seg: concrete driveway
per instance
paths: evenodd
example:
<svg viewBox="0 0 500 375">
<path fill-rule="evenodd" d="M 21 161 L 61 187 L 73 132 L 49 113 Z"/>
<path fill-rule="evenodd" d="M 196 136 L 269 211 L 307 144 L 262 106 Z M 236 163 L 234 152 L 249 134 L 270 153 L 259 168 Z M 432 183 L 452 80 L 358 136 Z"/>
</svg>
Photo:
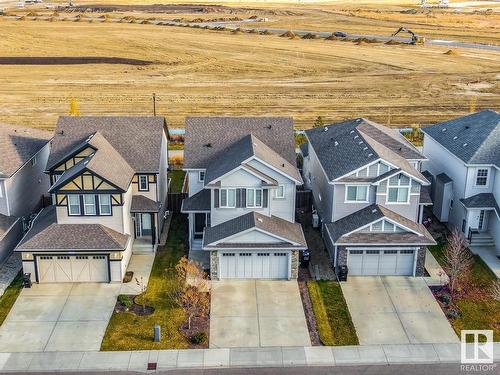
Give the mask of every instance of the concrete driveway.
<svg viewBox="0 0 500 375">
<path fill-rule="evenodd" d="M 349 277 L 347 282 L 341 283 L 342 289 L 356 329 L 361 345 L 382 344 L 404 344 L 443 343 L 457 343 L 459 340 L 423 278 L 415 277 L 388 276 L 384 277 Z"/>
<path fill-rule="evenodd" d="M 293 281 L 227 280 L 212 282 L 210 329 L 210 348 L 247 347 L 294 346 L 311 346 L 309 334 L 297 282 Z"/>
<path fill-rule="evenodd" d="M 110 317 L 113 311 L 121 284 L 108 284 L 86 283 L 84 284 L 35 284 L 29 289 L 23 289 L 5 321 L 0 327 L 0 352 L 31 352 L 54 351 L 98 351 Z"/>
</svg>

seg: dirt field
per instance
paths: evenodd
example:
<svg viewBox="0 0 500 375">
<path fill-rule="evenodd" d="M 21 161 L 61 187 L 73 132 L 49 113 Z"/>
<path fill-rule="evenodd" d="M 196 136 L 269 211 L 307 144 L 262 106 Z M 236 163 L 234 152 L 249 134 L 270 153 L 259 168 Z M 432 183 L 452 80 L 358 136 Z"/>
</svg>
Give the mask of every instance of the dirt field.
<svg viewBox="0 0 500 375">
<path fill-rule="evenodd" d="M 151 61 L 151 65 L 110 64 L 0 65 L 0 122 L 20 124 L 53 129 L 57 116 L 68 113 L 70 98 L 77 98 L 81 114 L 148 114 L 152 113 L 151 94 L 156 92 L 158 113 L 166 116 L 172 127 L 183 126 L 185 115 L 286 115 L 294 117 L 297 128 L 310 127 L 318 114 L 331 121 L 362 116 L 393 126 L 403 126 L 419 123 L 430 123 L 469 112 L 470 97 L 477 97 L 476 109 L 498 108 L 500 93 L 498 86 L 500 54 L 496 52 L 462 49 L 456 54 L 447 55 L 448 48 L 425 46 L 399 46 L 318 40 L 291 40 L 277 37 L 162 26 L 133 24 L 72 22 L 17 21 L 0 19 L 0 57 L 79 57 L 118 58 Z M 321 31 L 325 22 L 315 22 L 310 16 L 296 16 L 296 27 L 310 27 Z M 472 33 L 461 27 L 454 31 L 449 26 L 440 29 L 454 33 L 464 32 L 468 39 Z M 285 17 L 294 17 L 279 7 L 277 25 Z M 485 38 L 490 38 L 494 25 L 483 27 Z M 231 14 L 226 11 L 203 15 L 209 17 Z M 368 24 L 364 30 L 345 30 L 360 32 L 373 29 Z M 387 21 L 369 19 L 381 25 Z M 193 13 L 186 17 L 199 16 Z"/>
</svg>

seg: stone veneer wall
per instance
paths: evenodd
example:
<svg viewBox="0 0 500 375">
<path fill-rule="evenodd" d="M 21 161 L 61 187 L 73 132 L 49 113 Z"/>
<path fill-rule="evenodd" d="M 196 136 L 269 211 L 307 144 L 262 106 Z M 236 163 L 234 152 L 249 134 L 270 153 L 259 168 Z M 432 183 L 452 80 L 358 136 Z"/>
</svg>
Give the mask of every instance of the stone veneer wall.
<svg viewBox="0 0 500 375">
<path fill-rule="evenodd" d="M 210 254 L 210 276 L 211 280 L 218 280 L 218 258 L 217 251 L 211 251 Z"/>
<path fill-rule="evenodd" d="M 298 278 L 299 258 L 299 251 L 292 251 L 291 254 L 291 279 L 296 279 Z"/>
</svg>

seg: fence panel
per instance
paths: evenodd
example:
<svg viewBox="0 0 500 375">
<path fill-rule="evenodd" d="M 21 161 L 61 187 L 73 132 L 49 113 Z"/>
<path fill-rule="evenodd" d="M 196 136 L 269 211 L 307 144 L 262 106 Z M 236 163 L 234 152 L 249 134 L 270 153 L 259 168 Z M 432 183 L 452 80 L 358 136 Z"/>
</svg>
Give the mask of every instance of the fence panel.
<svg viewBox="0 0 500 375">
<path fill-rule="evenodd" d="M 305 212 L 311 212 L 312 208 L 312 192 L 309 190 L 297 190 L 296 193 L 296 209 L 301 210 Z"/>
<path fill-rule="evenodd" d="M 183 199 L 187 197 L 187 193 L 168 193 L 167 199 L 168 199 L 167 205 L 167 209 L 171 212 L 174 213 L 180 213 L 182 202 Z"/>
</svg>

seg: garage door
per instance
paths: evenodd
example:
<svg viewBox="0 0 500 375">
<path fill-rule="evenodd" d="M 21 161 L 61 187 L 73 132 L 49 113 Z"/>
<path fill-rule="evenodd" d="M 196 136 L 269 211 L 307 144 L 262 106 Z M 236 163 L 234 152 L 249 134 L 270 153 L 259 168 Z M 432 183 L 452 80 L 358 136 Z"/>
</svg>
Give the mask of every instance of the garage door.
<svg viewBox="0 0 500 375">
<path fill-rule="evenodd" d="M 108 267 L 108 260 L 106 255 L 81 255 L 77 256 L 61 255 L 46 255 L 37 257 L 38 277 L 40 283 L 63 282 L 109 282 Z"/>
<path fill-rule="evenodd" d="M 219 270 L 221 279 L 233 278 L 240 279 L 287 279 L 289 274 L 289 252 L 220 252 Z"/>
<path fill-rule="evenodd" d="M 387 249 L 385 250 L 349 250 L 348 259 L 348 269 L 349 275 L 411 275 L 413 274 L 415 250 L 411 249 L 396 250 L 392 249 Z"/>
</svg>

